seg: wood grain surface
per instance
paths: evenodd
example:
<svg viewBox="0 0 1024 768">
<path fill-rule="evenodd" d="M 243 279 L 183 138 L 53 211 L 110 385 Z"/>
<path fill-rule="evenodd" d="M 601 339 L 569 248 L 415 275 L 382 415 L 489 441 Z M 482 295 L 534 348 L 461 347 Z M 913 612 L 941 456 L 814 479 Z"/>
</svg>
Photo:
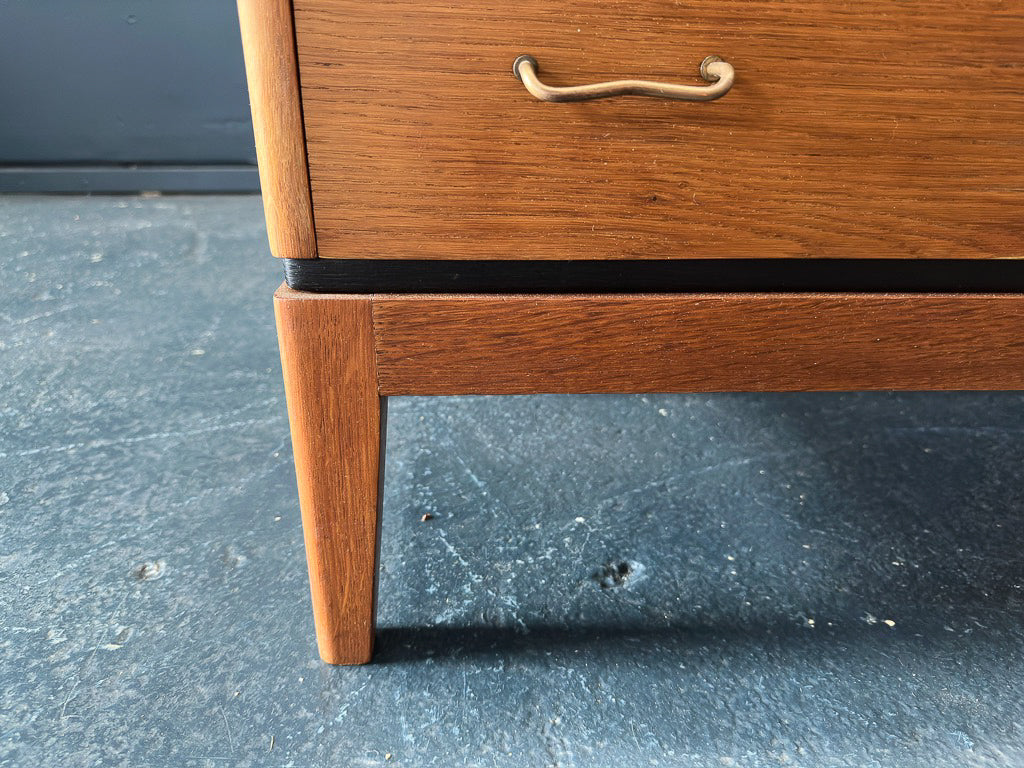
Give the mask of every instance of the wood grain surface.
<svg viewBox="0 0 1024 768">
<path fill-rule="evenodd" d="M 927 0 L 720 0 L 599 0 L 443 3 L 430 0 L 295 0 L 294 8 L 319 254 L 328 258 L 583 259 L 722 257 L 781 258 L 1017 258 L 1024 255 L 1024 5 L 996 0 L 938 3 Z M 544 82 L 563 86 L 629 76 L 698 84 L 697 66 L 708 54 L 718 54 L 736 66 L 736 85 L 724 98 L 708 104 L 629 97 L 579 104 L 548 104 L 533 99 L 510 73 L 513 59 L 524 52 L 537 57 Z"/>
<path fill-rule="evenodd" d="M 325 298 L 285 290 L 274 297 L 311 589 L 316 634 L 321 657 L 331 664 L 354 664 L 367 662 L 372 655 L 379 533 L 382 436 L 382 404 L 377 392 L 370 300 L 366 297 Z"/>
<path fill-rule="evenodd" d="M 373 307 L 380 394 L 491 394 L 842 390 L 1024 390 L 1024 297 L 1011 295 L 719 294 L 713 295 L 587 296 L 441 296 L 375 297 Z"/>
<path fill-rule="evenodd" d="M 318 643 L 323 660 L 337 665 L 369 662 L 373 646 L 379 542 L 385 395 L 418 395 L 738 391 L 1024 389 L 1024 296 L 998 294 L 733 294 L 508 296 L 504 295 L 352 295 L 300 293 L 283 285 L 274 296 Z"/>
<path fill-rule="evenodd" d="M 260 178 L 269 243 L 274 256 L 282 258 L 313 258 L 317 256 L 299 90 L 291 0 L 237 0 Z"/>
</svg>

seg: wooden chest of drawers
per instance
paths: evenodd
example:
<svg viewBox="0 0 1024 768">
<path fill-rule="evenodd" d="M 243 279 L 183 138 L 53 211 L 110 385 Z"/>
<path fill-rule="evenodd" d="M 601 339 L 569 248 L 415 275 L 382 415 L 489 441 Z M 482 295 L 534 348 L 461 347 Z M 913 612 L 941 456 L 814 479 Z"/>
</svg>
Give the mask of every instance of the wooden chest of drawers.
<svg viewBox="0 0 1024 768">
<path fill-rule="evenodd" d="M 497 3 L 341 0 L 294 0 L 294 25 L 306 150 L 315 221 L 315 255 L 339 259 L 1018 258 L 1024 227 L 1019 195 L 1024 186 L 1024 10 L 1016 4 L 990 0 L 950 5 L 930 2 L 746 0 L 706 3 L 665 0 Z M 735 86 L 718 101 L 689 103 L 636 96 L 557 105 L 536 100 L 512 74 L 512 63 L 521 53 L 536 56 L 544 81 L 565 86 L 628 77 L 701 85 L 697 67 L 711 53 L 735 67 Z M 272 34 L 291 36 L 284 24 Z"/>
<path fill-rule="evenodd" d="M 1024 72 L 1024 8 L 996 0 L 963 3 L 758 0 L 520 3 L 333 0 L 238 0 L 271 249 L 286 261 L 287 282 L 276 301 L 321 654 L 332 663 L 365 661 L 372 647 L 380 436 L 385 397 L 392 394 L 844 389 L 1017 389 L 1024 383 Z"/>
</svg>

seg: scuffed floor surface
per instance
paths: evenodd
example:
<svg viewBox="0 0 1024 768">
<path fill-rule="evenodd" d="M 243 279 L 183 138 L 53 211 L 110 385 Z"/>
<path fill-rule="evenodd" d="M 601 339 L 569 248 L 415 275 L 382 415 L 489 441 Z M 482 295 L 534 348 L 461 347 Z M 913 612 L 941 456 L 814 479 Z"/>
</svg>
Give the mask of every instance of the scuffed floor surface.
<svg viewBox="0 0 1024 768">
<path fill-rule="evenodd" d="M 0 198 L 0 660 L 0 766 L 809 766 L 1018 766 L 1024 763 L 1024 396 L 1017 394 L 849 394 L 395 399 L 391 402 L 376 664 L 360 668 L 328 668 L 316 659 L 270 297 L 281 275 L 266 250 L 258 198 Z"/>
</svg>

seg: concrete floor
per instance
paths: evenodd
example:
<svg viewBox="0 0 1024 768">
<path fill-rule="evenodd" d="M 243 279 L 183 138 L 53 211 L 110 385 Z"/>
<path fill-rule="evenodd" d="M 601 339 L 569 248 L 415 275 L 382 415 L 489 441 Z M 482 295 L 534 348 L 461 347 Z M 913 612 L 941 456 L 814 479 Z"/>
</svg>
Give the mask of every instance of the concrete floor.
<svg viewBox="0 0 1024 768">
<path fill-rule="evenodd" d="M 1018 766 L 1024 763 L 1024 438 L 1024 396 L 1017 394 L 848 394 L 394 399 L 390 407 L 377 663 L 361 668 L 329 668 L 316 659 L 270 297 L 281 273 L 266 251 L 258 198 L 19 198 L 0 198 L 0 766 L 901 766 Z"/>
</svg>

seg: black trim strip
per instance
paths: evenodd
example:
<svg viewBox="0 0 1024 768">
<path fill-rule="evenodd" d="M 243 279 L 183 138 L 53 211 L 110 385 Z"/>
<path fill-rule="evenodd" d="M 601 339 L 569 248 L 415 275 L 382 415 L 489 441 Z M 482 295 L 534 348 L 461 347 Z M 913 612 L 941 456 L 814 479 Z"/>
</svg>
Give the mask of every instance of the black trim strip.
<svg viewBox="0 0 1024 768">
<path fill-rule="evenodd" d="M 285 259 L 285 281 L 294 290 L 321 293 L 502 293 L 506 294 L 748 292 L 935 292 L 1011 293 L 1024 292 L 1024 260 L 862 259 L 732 259 L 593 261 L 537 261 L 515 260 L 490 261 L 342 259 Z"/>
</svg>

